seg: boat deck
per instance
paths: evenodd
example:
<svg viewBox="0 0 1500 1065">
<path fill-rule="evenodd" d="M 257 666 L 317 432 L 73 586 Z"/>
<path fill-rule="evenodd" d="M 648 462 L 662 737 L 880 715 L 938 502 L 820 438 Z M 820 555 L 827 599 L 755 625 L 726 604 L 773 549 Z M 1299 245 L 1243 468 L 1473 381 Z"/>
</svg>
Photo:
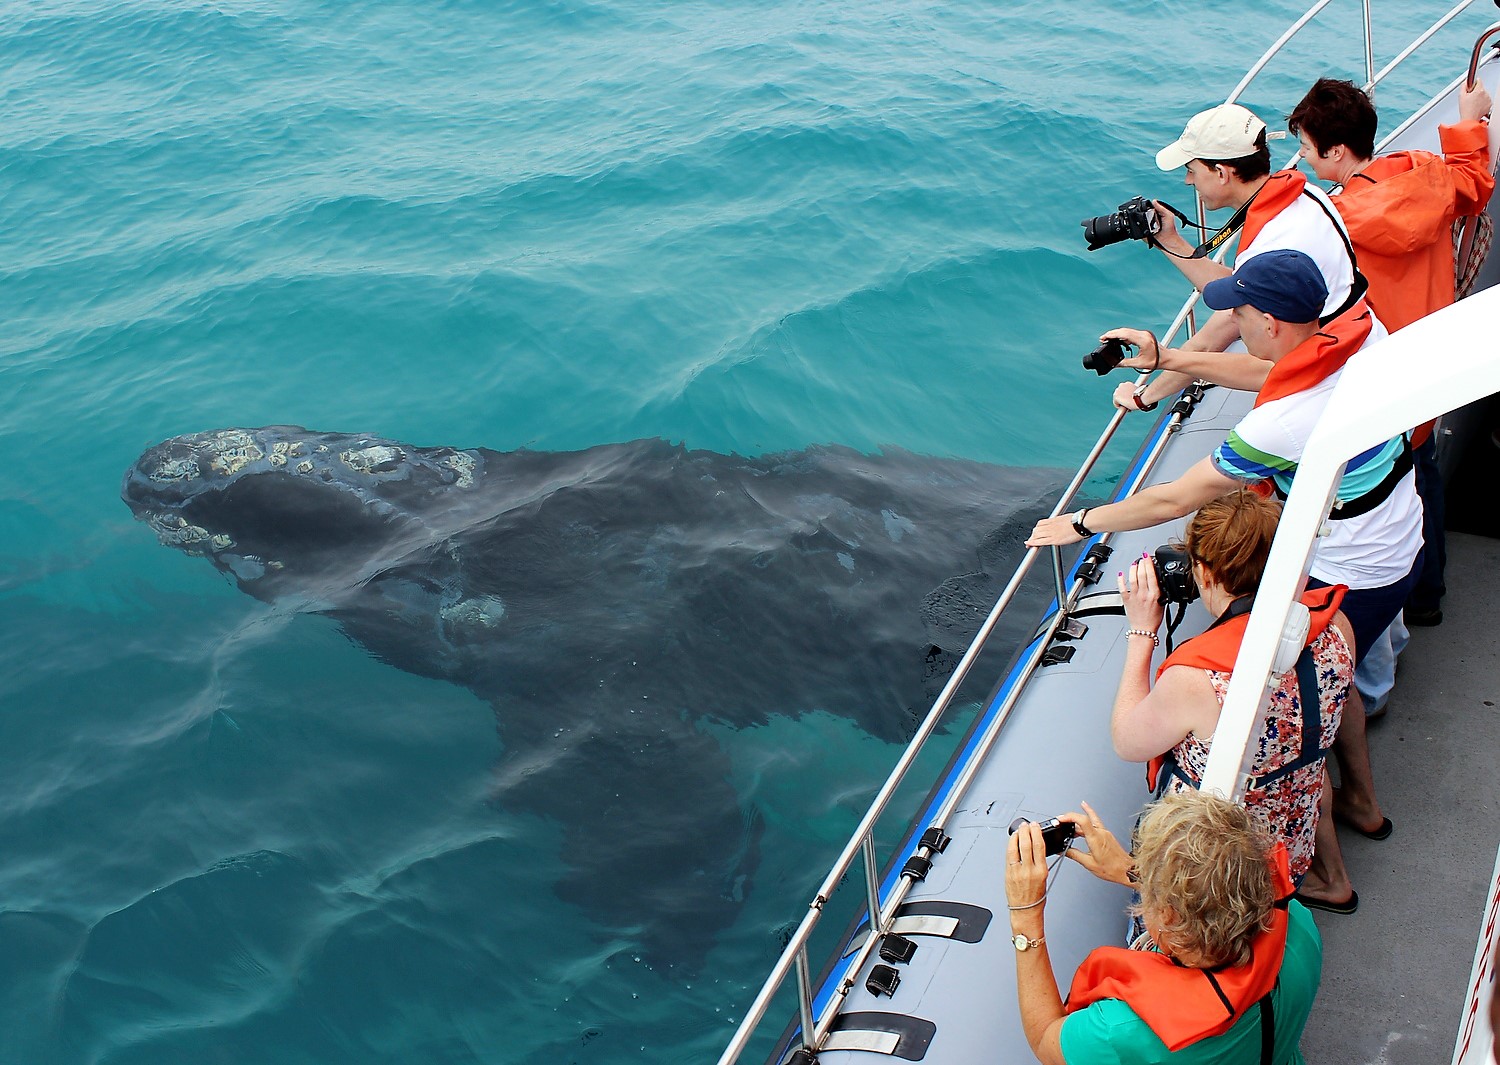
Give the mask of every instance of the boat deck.
<svg viewBox="0 0 1500 1065">
<path fill-rule="evenodd" d="M 1347 917 L 1316 913 L 1325 948 L 1322 988 L 1302 1043 L 1308 1062 L 1350 1065 L 1433 1065 L 1450 1063 L 1500 831 L 1500 642 L 1494 638 L 1492 605 L 1500 599 L 1500 539 L 1449 532 L 1444 622 L 1436 628 L 1414 628 L 1384 720 L 1371 724 L 1369 739 L 1380 801 L 1396 829 L 1386 841 L 1372 842 L 1344 829 L 1339 836 L 1361 903 L 1358 913 Z"/>
</svg>

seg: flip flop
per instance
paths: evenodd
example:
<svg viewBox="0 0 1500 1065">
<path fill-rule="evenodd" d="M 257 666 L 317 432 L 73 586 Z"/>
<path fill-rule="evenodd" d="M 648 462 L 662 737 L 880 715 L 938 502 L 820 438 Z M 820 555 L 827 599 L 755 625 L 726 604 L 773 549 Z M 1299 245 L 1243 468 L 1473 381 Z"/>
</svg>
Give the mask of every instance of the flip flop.
<svg viewBox="0 0 1500 1065">
<path fill-rule="evenodd" d="M 1315 898 L 1298 893 L 1293 894 L 1294 899 L 1310 909 L 1322 910 L 1337 915 L 1352 915 L 1357 911 L 1359 903 L 1358 893 L 1351 890 L 1350 898 L 1342 902 L 1337 902 Z"/>
<path fill-rule="evenodd" d="M 1363 829 L 1344 817 L 1336 814 L 1335 818 L 1338 822 L 1370 840 L 1377 841 L 1385 840 L 1392 834 L 1393 824 L 1388 817 L 1384 817 L 1380 825 L 1374 830 L 1367 830 Z"/>
</svg>

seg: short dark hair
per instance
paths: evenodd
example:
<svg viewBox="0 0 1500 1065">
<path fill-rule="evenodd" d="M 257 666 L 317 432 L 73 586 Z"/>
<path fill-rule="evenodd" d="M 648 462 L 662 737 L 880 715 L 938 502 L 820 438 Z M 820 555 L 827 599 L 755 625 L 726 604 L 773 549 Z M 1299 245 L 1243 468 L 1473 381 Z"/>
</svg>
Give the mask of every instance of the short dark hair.
<svg viewBox="0 0 1500 1065">
<path fill-rule="evenodd" d="M 1288 128 L 1293 134 L 1304 133 L 1321 155 L 1336 145 L 1344 145 L 1360 159 L 1370 159 L 1374 154 L 1374 140 L 1378 122 L 1377 113 L 1368 95 L 1352 82 L 1329 78 L 1320 78 L 1297 105 L 1288 117 Z"/>
<path fill-rule="evenodd" d="M 1234 159 L 1199 159 L 1201 163 L 1210 168 L 1222 165 L 1234 169 L 1240 181 L 1249 182 L 1270 174 L 1270 153 L 1267 145 L 1266 132 L 1262 129 L 1256 139 L 1254 153 Z"/>
</svg>

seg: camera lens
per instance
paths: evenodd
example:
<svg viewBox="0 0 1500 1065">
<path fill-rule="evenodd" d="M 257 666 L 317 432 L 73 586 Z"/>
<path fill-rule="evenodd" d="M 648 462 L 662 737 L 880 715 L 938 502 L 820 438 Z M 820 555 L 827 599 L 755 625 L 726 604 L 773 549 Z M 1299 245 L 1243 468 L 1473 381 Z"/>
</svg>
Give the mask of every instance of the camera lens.
<svg viewBox="0 0 1500 1065">
<path fill-rule="evenodd" d="M 1084 219 L 1080 224 L 1084 228 L 1088 251 L 1093 251 L 1130 238 L 1130 227 L 1119 212 Z"/>
</svg>

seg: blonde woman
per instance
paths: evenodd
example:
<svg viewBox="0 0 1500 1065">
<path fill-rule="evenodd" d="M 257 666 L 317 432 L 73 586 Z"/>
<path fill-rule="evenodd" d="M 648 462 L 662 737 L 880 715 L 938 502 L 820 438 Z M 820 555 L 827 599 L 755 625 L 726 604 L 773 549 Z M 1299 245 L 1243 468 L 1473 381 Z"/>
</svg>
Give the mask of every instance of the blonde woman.
<svg viewBox="0 0 1500 1065">
<path fill-rule="evenodd" d="M 1167 794 L 1150 807 L 1138 826 L 1135 853 L 1127 853 L 1086 803 L 1083 812 L 1066 814 L 1089 849 L 1064 852 L 1099 878 L 1138 889 L 1137 912 L 1151 936 L 1147 949 L 1098 948 L 1079 966 L 1064 1006 L 1046 948 L 1045 897 L 1048 868 L 1041 830 L 1034 824 L 1023 825 L 1009 840 L 1006 885 L 1016 957 L 1018 997 L 1024 1030 L 1034 1054 L 1045 1065 L 1176 1062 L 1233 1065 L 1302 1065 L 1298 1044 L 1319 985 L 1322 944 L 1309 912 L 1292 898 L 1284 847 L 1273 842 L 1242 808 L 1206 793 Z"/>
</svg>

